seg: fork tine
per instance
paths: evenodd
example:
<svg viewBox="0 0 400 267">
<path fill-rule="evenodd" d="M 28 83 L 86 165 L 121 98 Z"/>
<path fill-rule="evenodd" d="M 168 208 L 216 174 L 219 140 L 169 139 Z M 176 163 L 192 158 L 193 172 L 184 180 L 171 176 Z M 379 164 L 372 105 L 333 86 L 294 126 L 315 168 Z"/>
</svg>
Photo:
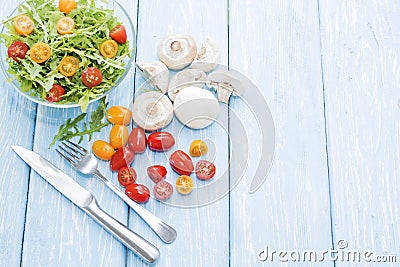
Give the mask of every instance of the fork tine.
<svg viewBox="0 0 400 267">
<path fill-rule="evenodd" d="M 65 142 L 62 142 L 63 145 L 68 148 L 76 154 L 78 154 L 82 156 L 83 156 L 86 154 L 82 152 L 83 151 L 78 150 L 73 147 L 69 145 L 64 141 Z"/>
<path fill-rule="evenodd" d="M 65 155 L 57 149 L 55 149 L 58 154 L 63 158 L 68 161 L 71 165 L 75 165 L 76 163 L 76 162 L 72 160 L 72 159 Z"/>
<path fill-rule="evenodd" d="M 75 160 L 75 161 L 79 161 L 81 159 L 79 158 L 75 155 L 65 149 L 64 147 L 60 146 L 59 145 L 59 149 L 61 149 L 64 153 L 65 156 L 65 153 L 69 155 L 70 157 L 71 158 Z"/>
<path fill-rule="evenodd" d="M 79 145 L 68 140 L 65 141 L 72 145 L 76 147 L 78 149 L 82 151 L 87 154 L 89 154 L 89 151 L 87 150 L 83 147 Z"/>
</svg>

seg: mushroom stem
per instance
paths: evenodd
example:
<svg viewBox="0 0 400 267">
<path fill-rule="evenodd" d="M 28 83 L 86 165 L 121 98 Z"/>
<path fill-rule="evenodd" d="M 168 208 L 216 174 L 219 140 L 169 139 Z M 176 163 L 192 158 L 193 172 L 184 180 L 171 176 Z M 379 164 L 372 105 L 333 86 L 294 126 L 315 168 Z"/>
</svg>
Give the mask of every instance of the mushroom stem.
<svg viewBox="0 0 400 267">
<path fill-rule="evenodd" d="M 234 88 L 231 84 L 226 82 L 222 82 L 210 81 L 209 85 L 213 87 L 214 87 L 217 92 L 218 100 L 226 104 L 229 104 L 229 100 L 232 94 L 236 95 L 236 91 Z"/>
</svg>

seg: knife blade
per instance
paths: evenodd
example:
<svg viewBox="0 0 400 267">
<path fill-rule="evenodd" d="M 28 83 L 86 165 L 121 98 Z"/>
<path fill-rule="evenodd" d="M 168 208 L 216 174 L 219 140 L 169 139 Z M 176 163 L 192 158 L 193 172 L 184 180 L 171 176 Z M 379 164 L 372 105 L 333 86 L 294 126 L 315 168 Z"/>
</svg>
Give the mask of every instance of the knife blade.
<svg viewBox="0 0 400 267">
<path fill-rule="evenodd" d="M 95 198 L 91 193 L 80 185 L 73 179 L 37 153 L 19 146 L 12 146 L 12 149 L 33 169 L 56 189 L 93 218 L 97 222 L 101 225 L 127 247 L 147 262 L 152 263 L 156 261 L 159 257 L 159 250 L 153 245 L 115 219 L 105 212 L 99 207 Z"/>
</svg>

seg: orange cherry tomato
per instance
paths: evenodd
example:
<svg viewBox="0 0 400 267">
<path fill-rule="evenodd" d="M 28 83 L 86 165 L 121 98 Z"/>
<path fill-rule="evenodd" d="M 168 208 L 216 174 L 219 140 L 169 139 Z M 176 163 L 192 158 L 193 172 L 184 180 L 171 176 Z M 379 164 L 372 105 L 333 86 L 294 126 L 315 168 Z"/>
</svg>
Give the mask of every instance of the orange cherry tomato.
<svg viewBox="0 0 400 267">
<path fill-rule="evenodd" d="M 192 190 L 194 186 L 192 179 L 188 176 L 186 175 L 182 175 L 181 177 L 180 175 L 176 181 L 176 188 L 179 193 L 184 195 L 189 194 Z"/>
<path fill-rule="evenodd" d="M 60 0 L 59 3 L 59 10 L 64 13 L 68 14 L 69 13 L 78 6 L 75 0 Z"/>
<path fill-rule="evenodd" d="M 110 133 L 110 142 L 111 146 L 117 149 L 118 148 L 124 147 L 127 143 L 128 139 L 128 130 L 126 126 L 122 125 L 114 125 L 111 130 Z"/>
<path fill-rule="evenodd" d="M 131 121 L 132 113 L 130 110 L 124 107 L 120 106 L 114 106 L 109 109 L 108 110 L 106 116 L 108 121 L 115 125 L 117 124 L 124 125 L 129 125 L 130 121 Z"/>
<path fill-rule="evenodd" d="M 51 54 L 51 50 L 50 46 L 42 42 L 38 42 L 33 45 L 30 50 L 30 55 L 31 59 L 37 63 L 42 63 L 46 61 L 50 58 Z"/>
<path fill-rule="evenodd" d="M 110 160 L 114 153 L 114 148 L 108 143 L 102 140 L 98 140 L 94 142 L 92 146 L 92 151 L 96 157 L 106 161 Z"/>
<path fill-rule="evenodd" d="M 25 15 L 20 15 L 14 18 L 14 28 L 18 34 L 23 36 L 28 35 L 34 30 L 34 23 L 31 18 Z"/>
<path fill-rule="evenodd" d="M 73 76 L 76 72 L 79 66 L 79 60 L 75 57 L 71 56 L 68 56 L 63 58 L 59 66 L 59 70 L 64 76 L 69 77 Z"/>
<path fill-rule="evenodd" d="M 106 58 L 112 58 L 117 54 L 118 50 L 118 45 L 116 41 L 112 40 L 105 40 L 100 46 L 100 53 Z"/>
<path fill-rule="evenodd" d="M 67 34 L 71 34 L 74 27 L 75 27 L 75 23 L 73 19 L 70 17 L 64 17 L 60 19 L 59 19 L 56 25 L 56 26 L 58 33 L 62 35 Z"/>
<path fill-rule="evenodd" d="M 195 157 L 199 157 L 206 154 L 208 152 L 208 148 L 206 144 L 201 140 L 195 140 L 191 143 L 190 148 L 190 150 L 189 151 L 191 156 Z"/>
</svg>

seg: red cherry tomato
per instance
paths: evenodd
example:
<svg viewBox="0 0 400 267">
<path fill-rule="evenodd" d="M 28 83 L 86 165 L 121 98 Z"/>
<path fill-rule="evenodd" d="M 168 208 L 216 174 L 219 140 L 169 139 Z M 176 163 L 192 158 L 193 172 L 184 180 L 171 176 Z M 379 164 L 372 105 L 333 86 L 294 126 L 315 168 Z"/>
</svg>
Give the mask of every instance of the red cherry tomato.
<svg viewBox="0 0 400 267">
<path fill-rule="evenodd" d="M 8 51 L 8 56 L 13 59 L 13 60 L 18 62 L 19 60 L 24 59 L 29 49 L 27 45 L 23 42 L 18 40 L 14 41 L 13 41 L 11 45 L 9 47 L 7 53 Z"/>
<path fill-rule="evenodd" d="M 81 77 L 83 84 L 89 88 L 92 88 L 98 85 L 102 82 L 102 75 L 99 69 L 98 69 L 94 67 L 92 67 L 85 69 L 82 73 Z"/>
<path fill-rule="evenodd" d="M 181 175 L 190 175 L 191 171 L 192 173 L 194 169 L 193 163 L 191 159 L 186 153 L 181 150 L 176 150 L 170 157 L 170 162 L 172 169 L 176 172 Z"/>
<path fill-rule="evenodd" d="M 131 151 L 132 151 L 135 153 L 142 153 L 145 151 L 147 143 L 146 136 L 144 130 L 140 128 L 133 128 L 128 138 L 128 145 Z"/>
<path fill-rule="evenodd" d="M 212 163 L 208 161 L 204 160 L 201 160 L 197 162 L 195 170 L 196 172 L 196 176 L 201 180 L 208 180 L 214 177 L 216 170 L 216 166 Z"/>
<path fill-rule="evenodd" d="M 158 200 L 163 201 L 167 200 L 173 193 L 173 186 L 169 183 L 163 180 L 163 181 L 158 182 L 154 187 L 153 190 L 153 192 L 155 196 Z"/>
<path fill-rule="evenodd" d="M 128 197 L 134 201 L 141 203 L 147 202 L 150 196 L 150 192 L 149 188 L 144 185 L 140 184 L 130 184 L 125 188 L 125 192 Z"/>
<path fill-rule="evenodd" d="M 165 177 L 167 173 L 167 169 L 163 166 L 159 165 L 155 165 L 147 168 L 147 173 L 150 178 L 154 183 L 158 183 L 159 182 Z"/>
<path fill-rule="evenodd" d="M 113 39 L 120 44 L 122 44 L 126 43 L 127 39 L 127 35 L 125 27 L 123 25 L 119 25 L 117 26 L 111 30 L 109 34 L 112 39 Z"/>
<path fill-rule="evenodd" d="M 63 96 L 65 91 L 63 87 L 62 86 L 57 84 L 53 84 L 52 88 L 50 90 L 46 95 L 46 100 L 50 102 L 57 102 L 61 100 L 62 96 Z"/>
<path fill-rule="evenodd" d="M 131 167 L 123 167 L 118 170 L 118 180 L 121 185 L 121 186 L 126 187 L 127 185 L 135 183 L 137 178 L 137 174 L 135 170 Z"/>
<path fill-rule="evenodd" d="M 166 132 L 157 132 L 150 134 L 148 137 L 148 143 L 150 150 L 157 151 L 166 151 L 170 149 L 175 144 L 175 140 L 173 136 L 170 133 Z"/>
<path fill-rule="evenodd" d="M 133 162 L 134 158 L 134 153 L 131 151 L 126 147 L 121 147 L 115 152 L 111 158 L 110 163 L 110 167 L 112 171 L 116 171 L 123 167 L 126 167 Z"/>
</svg>

